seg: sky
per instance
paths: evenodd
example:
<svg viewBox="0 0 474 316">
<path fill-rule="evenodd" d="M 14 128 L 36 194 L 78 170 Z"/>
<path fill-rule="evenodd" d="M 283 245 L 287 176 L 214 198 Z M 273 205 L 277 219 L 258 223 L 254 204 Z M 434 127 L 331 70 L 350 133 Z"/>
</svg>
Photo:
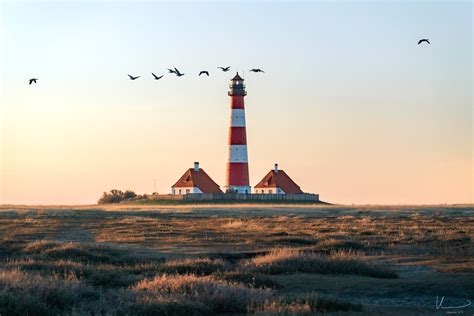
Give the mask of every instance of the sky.
<svg viewBox="0 0 474 316">
<path fill-rule="evenodd" d="M 0 3 L 0 204 L 94 204 L 103 191 L 132 189 L 138 193 L 153 193 L 155 182 L 158 193 L 169 193 L 171 185 L 196 161 L 222 187 L 225 183 L 230 105 L 228 93 L 229 79 L 238 71 L 245 79 L 248 94 L 245 98 L 250 179 L 253 186 L 277 163 L 307 192 L 318 193 L 323 201 L 348 204 L 412 204 L 473 203 L 473 37 L 473 3 L 469 1 L 323 1 L 290 2 L 264 1 L 215 2 L 55 1 L 6 1 Z M 166 73 L 169 67 L 177 67 L 186 75 L 179 78 Z M 419 38 L 430 38 L 431 45 L 416 45 Z M 197 77 L 199 70 L 210 70 L 210 78 Z M 248 73 L 254 67 L 265 69 L 265 74 Z M 231 66 L 231 72 L 223 73 L 216 66 Z M 37 85 L 28 85 L 28 78 L 39 78 Z M 130 81 L 126 74 L 141 75 L 138 80 Z M 151 72 L 165 77 L 154 82 Z"/>
</svg>

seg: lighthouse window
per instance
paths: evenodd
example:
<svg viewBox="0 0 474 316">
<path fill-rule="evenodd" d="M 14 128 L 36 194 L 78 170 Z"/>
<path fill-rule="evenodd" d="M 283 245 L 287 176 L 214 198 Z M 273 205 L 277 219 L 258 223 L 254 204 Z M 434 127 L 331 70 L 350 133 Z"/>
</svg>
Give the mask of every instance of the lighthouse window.
<svg viewBox="0 0 474 316">
<path fill-rule="evenodd" d="M 239 81 L 236 81 L 237 86 L 239 83 Z"/>
</svg>

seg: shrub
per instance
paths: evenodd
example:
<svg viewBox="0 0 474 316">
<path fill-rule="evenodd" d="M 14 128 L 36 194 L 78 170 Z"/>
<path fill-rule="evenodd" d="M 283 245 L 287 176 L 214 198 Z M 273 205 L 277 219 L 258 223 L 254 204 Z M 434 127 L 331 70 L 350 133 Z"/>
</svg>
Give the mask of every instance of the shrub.
<svg viewBox="0 0 474 316">
<path fill-rule="evenodd" d="M 138 195 L 133 191 L 129 190 L 126 190 L 123 194 L 123 199 L 121 200 L 125 200 L 134 198 Z"/>
<path fill-rule="evenodd" d="M 125 192 L 118 190 L 113 189 L 115 190 L 111 190 L 109 193 L 105 192 L 104 191 L 102 197 L 98 199 L 98 204 L 104 204 L 119 203 L 125 200 L 134 198 L 137 196 L 136 193 L 130 190 L 126 190 Z"/>
</svg>

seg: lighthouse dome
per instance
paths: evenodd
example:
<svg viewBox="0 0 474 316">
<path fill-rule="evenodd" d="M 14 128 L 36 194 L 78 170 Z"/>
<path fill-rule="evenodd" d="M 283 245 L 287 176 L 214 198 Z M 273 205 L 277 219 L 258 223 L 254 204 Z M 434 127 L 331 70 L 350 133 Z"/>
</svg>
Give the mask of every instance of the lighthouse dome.
<svg viewBox="0 0 474 316">
<path fill-rule="evenodd" d="M 242 79 L 238 73 L 238 71 L 235 76 L 234 77 L 233 79 L 232 77 L 232 81 L 240 81 L 238 80 L 242 81 L 245 79 Z"/>
</svg>

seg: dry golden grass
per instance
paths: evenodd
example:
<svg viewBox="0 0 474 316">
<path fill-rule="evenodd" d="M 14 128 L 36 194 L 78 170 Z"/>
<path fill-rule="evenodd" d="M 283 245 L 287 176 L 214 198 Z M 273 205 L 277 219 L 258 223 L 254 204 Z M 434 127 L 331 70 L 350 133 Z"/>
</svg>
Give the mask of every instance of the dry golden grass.
<svg viewBox="0 0 474 316">
<path fill-rule="evenodd" d="M 246 312 L 256 306 L 262 305 L 267 300 L 273 296 L 272 291 L 267 289 L 253 289 L 238 283 L 232 283 L 217 279 L 211 276 L 197 276 L 192 274 L 180 275 L 168 275 L 164 274 L 155 277 L 151 279 L 143 280 L 132 287 L 132 291 L 140 295 L 143 301 L 147 304 L 163 300 L 176 300 L 187 301 L 198 309 L 206 311 L 210 313 L 241 313 Z"/>
<path fill-rule="evenodd" d="M 279 248 L 271 251 L 267 254 L 253 258 L 248 262 L 246 266 L 261 273 L 271 274 L 294 273 L 300 272 L 305 273 L 336 274 L 354 274 L 382 278 L 394 278 L 398 277 L 396 273 L 385 267 L 368 263 L 368 260 L 361 254 L 352 250 L 342 250 L 334 251 L 327 255 L 302 251 L 290 248 Z"/>
<path fill-rule="evenodd" d="M 474 292 L 474 247 L 474 208 L 467 206 L 406 207 L 270 206 L 178 206 L 174 207 L 120 205 L 108 207 L 0 207 L 0 315 L 101 314 L 137 315 L 176 314 L 181 315 L 227 313 L 279 313 L 283 314 L 325 312 L 369 313 L 376 310 L 375 314 L 395 309 L 396 313 L 433 313 L 435 295 L 451 295 L 451 301 L 460 304 Z"/>
</svg>

